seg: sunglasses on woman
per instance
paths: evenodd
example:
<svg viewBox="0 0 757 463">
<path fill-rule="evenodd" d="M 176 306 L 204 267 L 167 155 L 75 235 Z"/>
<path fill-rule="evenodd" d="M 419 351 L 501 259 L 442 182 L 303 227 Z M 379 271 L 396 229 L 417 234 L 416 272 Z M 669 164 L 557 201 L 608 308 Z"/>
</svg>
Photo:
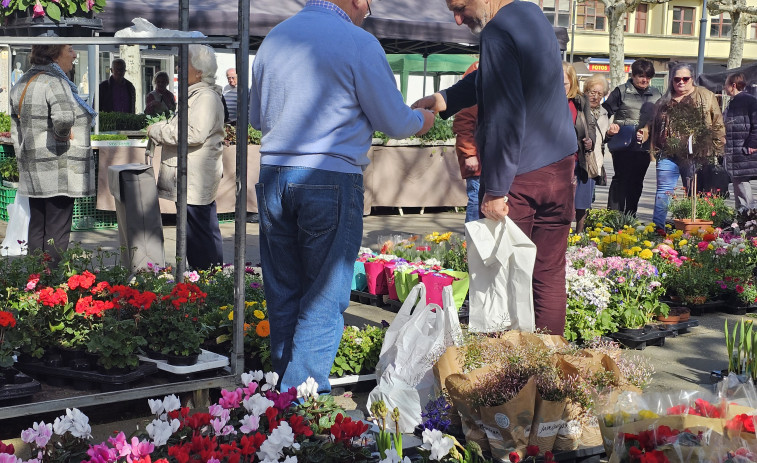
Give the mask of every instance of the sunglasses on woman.
<svg viewBox="0 0 757 463">
<path fill-rule="evenodd" d="M 673 79 L 675 83 L 679 83 L 681 82 L 685 83 L 689 82 L 690 79 L 691 81 L 691 77 L 674 77 Z"/>
</svg>

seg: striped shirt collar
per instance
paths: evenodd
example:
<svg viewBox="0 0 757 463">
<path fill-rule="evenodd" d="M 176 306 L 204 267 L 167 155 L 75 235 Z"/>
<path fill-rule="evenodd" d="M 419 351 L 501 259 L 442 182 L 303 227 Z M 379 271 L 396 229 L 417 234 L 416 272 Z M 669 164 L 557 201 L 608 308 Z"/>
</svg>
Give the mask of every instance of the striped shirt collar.
<svg viewBox="0 0 757 463">
<path fill-rule="evenodd" d="M 336 12 L 339 16 L 348 21 L 352 23 L 351 19 L 349 17 L 344 10 L 343 11 L 340 7 L 333 3 L 325 0 L 308 0 L 305 5 L 306 7 L 313 6 L 322 8 Z"/>
</svg>

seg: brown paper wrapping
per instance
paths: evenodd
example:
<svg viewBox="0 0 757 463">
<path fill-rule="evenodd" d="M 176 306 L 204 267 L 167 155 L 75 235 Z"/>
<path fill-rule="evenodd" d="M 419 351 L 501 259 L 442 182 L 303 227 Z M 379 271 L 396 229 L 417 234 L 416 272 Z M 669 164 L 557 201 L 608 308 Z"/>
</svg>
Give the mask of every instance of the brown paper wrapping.
<svg viewBox="0 0 757 463">
<path fill-rule="evenodd" d="M 567 401 L 562 417 L 563 425 L 559 430 L 554 443 L 554 451 L 570 451 L 575 450 L 579 447 L 582 434 L 582 420 L 584 412 L 580 405 L 570 401 Z"/>
<path fill-rule="evenodd" d="M 539 454 L 542 455 L 547 451 L 552 451 L 558 433 L 564 423 L 562 419 L 566 405 L 565 401 L 556 402 L 543 400 L 537 392 L 535 400 L 534 416 L 528 440 L 528 445 L 535 445 L 539 447 Z"/>
<path fill-rule="evenodd" d="M 461 422 L 463 432 L 467 441 L 472 441 L 477 443 L 485 453 L 491 450 L 486 434 L 481 426 L 481 417 L 480 410 L 471 403 L 470 398 L 470 387 L 475 379 L 486 374 L 492 370 L 495 366 L 487 366 L 479 369 L 474 370 L 468 374 L 453 374 L 446 377 L 445 382 L 445 386 L 452 402 L 458 413 L 461 418 Z"/>
<path fill-rule="evenodd" d="M 480 407 L 482 427 L 486 433 L 492 457 L 507 460 L 510 452 L 517 451 L 522 455 L 524 454 L 528 443 L 533 421 L 537 392 L 534 378 L 530 378 L 526 384 L 521 390 L 511 401 L 495 407 Z"/>
</svg>

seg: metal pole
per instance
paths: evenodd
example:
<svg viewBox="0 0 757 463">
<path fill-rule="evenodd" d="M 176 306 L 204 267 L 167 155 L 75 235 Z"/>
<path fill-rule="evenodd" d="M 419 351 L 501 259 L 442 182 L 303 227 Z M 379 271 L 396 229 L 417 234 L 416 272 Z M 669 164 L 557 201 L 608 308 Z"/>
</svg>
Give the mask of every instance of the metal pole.
<svg viewBox="0 0 757 463">
<path fill-rule="evenodd" d="M 700 22 L 699 45 L 698 51 L 697 66 L 697 76 L 701 75 L 703 72 L 704 57 L 705 49 L 706 29 L 707 25 L 707 0 L 703 0 L 702 16 Z"/>
<path fill-rule="evenodd" d="M 245 300 L 246 234 L 247 202 L 247 172 L 248 158 L 247 129 L 249 122 L 248 102 L 249 96 L 249 20 L 250 0 L 239 0 L 238 42 L 239 46 L 236 51 L 236 66 L 238 79 L 237 90 L 237 113 L 236 178 L 235 233 L 235 244 L 234 267 L 235 272 L 234 299 L 234 310 L 231 367 L 232 374 L 239 375 L 244 371 L 244 358 L 243 331 Z"/>
<path fill-rule="evenodd" d="M 178 135 L 177 158 L 177 177 L 176 252 L 176 277 L 177 281 L 181 278 L 186 268 L 186 256 L 187 186 L 187 149 L 188 127 L 188 65 L 189 61 L 188 50 L 189 44 L 180 44 L 179 49 L 179 73 L 178 82 L 179 86 L 178 99 Z M 179 29 L 186 32 L 189 28 L 189 0 L 179 0 Z"/>
<path fill-rule="evenodd" d="M 576 13 L 576 0 L 571 3 L 572 7 L 571 22 L 572 23 L 571 30 L 571 37 L 570 41 L 571 45 L 570 50 L 570 58 L 569 62 L 572 64 L 574 61 L 574 51 L 575 35 Z"/>
<path fill-rule="evenodd" d="M 422 94 L 426 96 L 426 86 L 427 70 L 427 66 L 428 54 L 427 52 L 423 54 L 424 61 L 423 76 L 423 90 Z"/>
<path fill-rule="evenodd" d="M 88 96 L 87 100 L 89 105 L 94 108 L 95 89 L 100 88 L 96 85 L 98 84 L 97 75 L 97 58 L 99 55 L 99 47 L 95 45 L 87 45 L 87 64 Z"/>
</svg>

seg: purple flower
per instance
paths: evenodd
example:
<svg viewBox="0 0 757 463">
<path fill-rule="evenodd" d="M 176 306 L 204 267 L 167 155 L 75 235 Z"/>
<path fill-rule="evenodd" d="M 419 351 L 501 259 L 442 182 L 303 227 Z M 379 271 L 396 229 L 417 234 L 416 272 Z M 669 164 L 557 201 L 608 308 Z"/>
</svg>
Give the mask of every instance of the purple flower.
<svg viewBox="0 0 757 463">
<path fill-rule="evenodd" d="M 251 288 L 254 289 L 258 289 L 262 286 L 261 285 L 259 282 L 253 281 L 250 285 Z"/>
<path fill-rule="evenodd" d="M 7 8 L 9 6 L 10 0 L 2 0 L 2 7 Z"/>
</svg>

